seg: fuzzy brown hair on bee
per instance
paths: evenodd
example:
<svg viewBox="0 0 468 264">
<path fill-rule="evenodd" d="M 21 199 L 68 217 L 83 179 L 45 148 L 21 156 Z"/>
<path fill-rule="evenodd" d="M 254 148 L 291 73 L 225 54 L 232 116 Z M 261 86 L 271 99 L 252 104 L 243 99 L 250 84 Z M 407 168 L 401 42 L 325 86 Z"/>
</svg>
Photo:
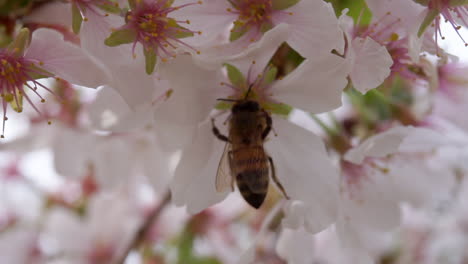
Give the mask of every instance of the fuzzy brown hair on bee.
<svg viewBox="0 0 468 264">
<path fill-rule="evenodd" d="M 245 99 L 241 100 L 225 100 L 235 102 L 231 110 L 231 115 L 229 121 L 229 136 L 221 135 L 212 118 L 213 132 L 216 137 L 227 143 L 218 168 L 215 185 L 218 192 L 224 191 L 229 187 L 234 191 L 234 182 L 236 182 L 238 189 L 245 200 L 253 207 L 257 209 L 261 206 L 265 199 L 268 189 L 270 171 L 273 180 L 287 199 L 289 199 L 283 187 L 276 177 L 275 168 L 272 158 L 266 153 L 263 145 L 265 140 L 270 132 L 272 127 L 272 120 L 269 114 L 262 108 L 258 102 L 247 98 L 248 92 Z"/>
</svg>

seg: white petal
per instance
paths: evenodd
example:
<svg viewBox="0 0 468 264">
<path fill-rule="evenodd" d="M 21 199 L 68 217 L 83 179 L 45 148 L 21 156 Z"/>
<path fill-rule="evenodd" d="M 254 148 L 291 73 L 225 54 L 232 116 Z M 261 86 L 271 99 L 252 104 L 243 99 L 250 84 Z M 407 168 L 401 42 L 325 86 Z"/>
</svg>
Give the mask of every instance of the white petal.
<svg viewBox="0 0 468 264">
<path fill-rule="evenodd" d="M 100 130 L 108 130 L 116 132 L 120 132 L 134 130 L 153 124 L 153 106 L 150 104 L 137 105 L 135 109 L 132 109 L 116 91 L 110 87 L 104 86 L 99 91 L 95 100 L 90 105 L 88 111 L 90 116 L 90 120 L 93 127 Z"/>
<path fill-rule="evenodd" d="M 199 67 L 194 64 L 190 55 L 182 55 L 166 63 L 162 63 L 160 69 L 161 77 L 168 80 L 173 91 L 170 97 L 165 101 L 160 103 L 154 114 L 154 118 L 156 123 L 155 130 L 160 137 L 163 144 L 173 147 L 182 146 L 188 142 L 197 128 L 198 123 L 205 119 L 216 103 L 217 93 L 216 88 L 220 87 L 219 80 L 221 80 L 221 71 L 206 70 Z"/>
<path fill-rule="evenodd" d="M 293 106 L 312 113 L 318 113 L 332 110 L 341 106 L 341 94 L 347 83 L 346 77 L 349 72 L 349 66 L 344 59 L 332 54 L 327 54 L 324 56 L 306 60 L 283 79 L 274 83 L 271 89 L 273 99 Z"/>
<path fill-rule="evenodd" d="M 33 32 L 31 44 L 26 51 L 25 58 L 34 59 L 44 63 L 41 67 L 61 78 L 74 84 L 94 88 L 107 82 L 110 76 L 106 69 L 98 62 L 77 46 L 64 41 L 60 34 L 54 31 L 46 29 L 39 29 Z"/>
<path fill-rule="evenodd" d="M 228 58 L 227 62 L 235 66 L 244 73 L 246 77 L 249 70 L 253 81 L 256 77 L 256 76 L 262 73 L 273 55 L 277 50 L 280 45 L 288 39 L 290 28 L 287 24 L 281 24 L 276 26 L 272 29 L 265 33 L 260 40 L 252 44 L 246 49 L 239 54 L 235 56 Z M 255 64 L 251 63 L 255 60 Z"/>
<path fill-rule="evenodd" d="M 346 185 L 343 189 L 340 209 L 346 221 L 352 222 L 355 228 L 362 228 L 370 230 L 388 230 L 397 226 L 400 219 L 400 211 L 399 207 L 400 199 L 397 188 L 395 189 L 392 181 L 387 174 L 380 173 L 379 170 L 362 177 L 367 177 L 358 183 L 358 186 Z"/>
<path fill-rule="evenodd" d="M 59 208 L 54 208 L 48 215 L 44 233 L 58 245 L 61 251 L 64 251 L 69 254 L 85 254 L 88 247 L 88 243 L 90 242 L 90 233 L 83 222 L 71 211 Z M 74 237 L 71 241 L 70 237 Z"/>
<path fill-rule="evenodd" d="M 353 62 L 353 68 L 350 74 L 350 77 L 354 87 L 362 93 L 365 93 L 371 89 L 375 88 L 383 82 L 390 74 L 390 68 L 393 64 L 393 60 L 385 47 L 381 45 L 369 37 L 364 38 L 366 39 L 356 38 L 352 41 L 352 52 L 355 54 L 351 55 Z"/>
<path fill-rule="evenodd" d="M 215 179 L 219 162 L 223 152 L 225 143 L 216 138 L 211 131 L 211 122 L 203 122 L 192 139 L 190 145 L 183 151 L 181 159 L 176 169 L 174 178 L 171 184 L 171 191 L 173 202 L 178 206 L 187 206 L 187 210 L 191 213 L 196 213 L 224 199 L 228 193 L 217 193 L 215 186 Z"/>
<path fill-rule="evenodd" d="M 63 176 L 68 177 L 80 178 L 84 176 L 87 171 L 88 162 L 89 162 L 95 140 L 93 135 L 83 131 L 80 131 L 68 128 L 56 124 L 53 126 L 60 126 L 60 133 L 57 133 L 52 143 L 52 146 L 54 154 L 54 162 L 56 171 Z"/>
<path fill-rule="evenodd" d="M 201 55 L 195 55 L 194 58 L 196 63 L 203 67 L 209 68 L 213 69 L 219 67 L 226 62 L 233 64 L 246 76 L 250 68 L 252 76 L 255 76 L 262 72 L 268 62 L 281 44 L 286 41 L 289 35 L 288 25 L 284 24 L 280 24 L 267 32 L 256 42 L 251 43 L 252 34 L 256 33 L 253 31 L 249 31 L 240 38 L 235 41 L 220 45 L 218 44 L 206 47 L 201 51 Z M 257 63 L 252 64 L 253 60 Z"/>
<path fill-rule="evenodd" d="M 158 81 L 158 78 L 156 74 L 148 75 L 145 71 L 144 59 L 136 58 L 138 59 L 133 59 L 121 64 L 117 64 L 111 67 L 112 73 L 112 79 L 109 85 L 118 92 L 130 107 L 135 110 L 138 106 L 150 104 L 154 101 L 156 96 L 164 93 L 167 88 L 166 83 Z"/>
<path fill-rule="evenodd" d="M 273 18 L 274 24 L 286 23 L 290 25 L 291 34 L 288 40 L 288 44 L 306 58 L 310 59 L 317 56 L 321 56 L 325 53 L 328 53 L 335 48 L 341 54 L 344 49 L 344 35 L 338 25 L 338 20 L 331 4 L 323 1 L 307 0 L 301 0 L 295 5 L 281 12 L 274 13 Z M 291 11 L 292 15 L 287 14 Z"/>
<path fill-rule="evenodd" d="M 218 35 L 228 32 L 228 28 L 237 18 L 237 14 L 227 11 L 227 8 L 232 8 L 232 5 L 227 0 L 203 0 L 201 4 L 197 4 L 185 7 L 170 13 L 170 16 L 180 21 L 190 20 L 190 24 L 181 24 L 186 28 L 196 32 L 201 31 L 201 35 L 195 33 L 194 37 L 187 38 L 182 40 L 197 46 L 206 44 L 213 41 Z M 176 1 L 174 6 L 197 2 L 192 0 L 184 0 L 182 1 Z"/>
<path fill-rule="evenodd" d="M 305 230 L 301 228 L 296 230 L 285 228 L 281 232 L 276 246 L 276 250 L 279 256 L 291 264 L 304 264 L 313 263 L 314 259 L 314 244 L 315 240 L 313 235 L 309 233 Z"/>
<path fill-rule="evenodd" d="M 286 215 L 285 222 L 296 222 L 299 220 L 287 219 L 290 217 L 304 217 L 299 221 L 304 221 L 306 228 L 312 232 L 318 232 L 330 224 L 336 215 L 338 192 L 338 175 L 337 170 L 333 165 L 325 149 L 324 143 L 315 135 L 311 132 L 280 118 L 273 119 L 273 126 L 278 136 L 270 139 L 266 144 L 267 148 L 276 168 L 276 173 L 279 180 L 292 200 L 298 200 L 304 204 L 298 206 L 293 202 L 289 207 L 298 209 L 295 214 L 290 215 Z"/>
<path fill-rule="evenodd" d="M 133 57 L 131 50 L 133 45 L 131 44 L 120 45 L 116 47 L 110 47 L 104 44 L 105 39 L 112 33 L 112 28 L 117 28 L 124 23 L 123 17 L 111 14 L 104 16 L 104 12 L 99 11 L 95 12 L 88 11 L 86 14 L 88 21 L 83 21 L 82 26 L 80 31 L 81 47 L 97 58 L 108 67 L 112 68 L 131 61 Z"/>
<path fill-rule="evenodd" d="M 441 135 L 432 130 L 424 128 L 415 128 L 411 126 L 404 127 L 398 126 L 369 138 L 356 147 L 348 151 L 345 155 L 345 160 L 358 164 L 362 163 L 366 157 L 375 157 L 380 158 L 396 152 L 427 151 L 449 143 L 449 140 L 445 141 Z"/>
</svg>

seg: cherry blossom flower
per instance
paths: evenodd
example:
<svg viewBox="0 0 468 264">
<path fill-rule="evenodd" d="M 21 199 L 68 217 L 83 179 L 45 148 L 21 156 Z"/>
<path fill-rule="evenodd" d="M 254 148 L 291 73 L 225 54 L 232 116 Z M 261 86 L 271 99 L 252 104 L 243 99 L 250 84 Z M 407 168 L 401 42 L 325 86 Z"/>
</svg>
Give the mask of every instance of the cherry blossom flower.
<svg viewBox="0 0 468 264">
<path fill-rule="evenodd" d="M 122 44 L 133 43 L 132 52 L 136 57 L 135 49 L 137 42 L 142 45 L 146 61 L 146 72 L 150 75 L 153 71 L 158 57 L 163 61 L 167 61 L 167 59 L 177 55 L 176 49 L 182 46 L 193 49 L 193 48 L 180 39 L 191 36 L 200 32 L 187 29 L 179 25 L 190 24 L 190 20 L 183 20 L 176 17 L 171 17 L 171 13 L 177 10 L 193 5 L 200 4 L 197 2 L 193 2 L 175 6 L 172 6 L 172 2 L 164 0 L 163 1 L 157 0 L 130 0 L 129 3 L 131 9 L 126 16 L 126 22 L 123 26 L 116 28 L 112 34 L 105 40 L 106 45 L 113 46 L 117 46 Z"/>
<path fill-rule="evenodd" d="M 371 89 L 375 88 L 383 82 L 390 74 L 390 68 L 393 64 L 392 58 L 383 44 L 378 42 L 381 39 L 374 40 L 372 35 L 363 34 L 361 35 L 355 35 L 354 23 L 351 18 L 344 13 L 340 18 L 340 25 L 345 33 L 346 38 L 348 45 L 344 55 L 352 66 L 351 72 L 349 76 L 354 88 L 363 93 L 365 93 Z"/>
<path fill-rule="evenodd" d="M 83 21 L 89 21 L 87 16 L 91 14 L 101 16 L 107 16 L 111 13 L 120 13 L 120 8 L 119 3 L 111 0 L 71 0 L 71 4 L 72 26 L 73 30 L 76 34 L 80 32 L 81 26 Z"/>
<path fill-rule="evenodd" d="M 344 247 L 351 247 L 353 251 L 365 246 L 364 234 L 369 237 L 376 237 L 397 227 L 400 222 L 400 203 L 405 202 L 417 206 L 431 205 L 431 201 L 444 197 L 452 188 L 456 177 L 453 170 L 447 169 L 437 155 L 431 154 L 442 146 L 452 144 L 437 132 L 425 128 L 403 127 L 395 127 L 368 139 L 357 147 L 348 151 L 342 164 L 342 175 L 340 187 L 340 217 L 337 225 L 338 231 L 343 240 Z"/>
<path fill-rule="evenodd" d="M 466 108 L 466 103 L 468 99 L 468 80 L 465 74 L 468 68 L 460 63 L 448 63 L 448 64 L 436 66 L 432 66 L 434 73 L 430 75 L 433 79 L 433 88 L 438 89 L 433 97 L 433 108 L 432 114 L 450 121 L 457 126 L 468 132 L 468 124 L 466 119 L 463 115 L 459 115 L 460 111 L 464 111 Z"/>
<path fill-rule="evenodd" d="M 441 27 L 441 21 L 449 22 L 460 38 L 467 47 L 468 44 L 461 35 L 458 31 L 461 27 L 461 25 L 468 26 L 467 22 L 468 14 L 468 8 L 466 2 L 462 1 L 442 0 L 417 0 L 417 2 L 425 6 L 427 8 L 424 12 L 424 19 L 421 24 L 419 28 L 418 35 L 422 35 L 423 33 L 430 25 L 434 27 L 435 33 L 435 40 L 436 46 L 438 43 L 438 38 L 446 39 L 442 34 Z"/>
<path fill-rule="evenodd" d="M 49 213 L 48 217 L 47 226 L 45 227 L 44 236 L 53 241 L 59 256 L 69 259 L 75 263 L 111 263 L 122 256 L 124 251 L 142 221 L 141 216 L 136 210 L 134 202 L 124 195 L 116 193 L 101 194 L 93 198 L 90 202 L 87 212 L 83 218 L 80 217 L 73 212 L 62 209 L 55 209 Z M 69 237 L 73 237 L 72 241 Z"/>
<path fill-rule="evenodd" d="M 94 88 L 107 81 L 108 75 L 106 71 L 102 68 L 90 57 L 80 49 L 72 44 L 63 41 L 59 34 L 53 31 L 45 29 L 39 29 L 33 33 L 30 46 L 27 46 L 29 39 L 29 34 L 28 30 L 22 30 L 15 41 L 8 48 L 0 50 L 2 79 L 0 78 L 3 112 L 3 130 L 7 119 L 7 104 L 10 103 L 15 111 L 20 112 L 23 110 L 22 103 L 23 98 L 37 111 L 39 112 L 38 108 L 34 105 L 26 90 L 33 91 L 44 103 L 45 101 L 37 91 L 38 87 L 44 89 L 50 92 L 48 88 L 36 79 L 47 77 L 54 77 L 63 79 L 76 84 Z M 49 48 L 51 44 L 55 47 L 53 49 Z"/>
<path fill-rule="evenodd" d="M 342 52 L 344 48 L 344 41 L 342 33 L 338 25 L 338 21 L 331 5 L 323 1 L 293 1 L 293 3 L 286 3 L 281 1 L 263 0 L 246 1 L 242 0 L 229 1 L 225 0 L 220 1 L 208 0 L 190 9 L 178 10 L 177 15 L 187 17 L 192 22 L 186 27 L 193 30 L 199 30 L 202 34 L 190 41 L 201 50 L 201 54 L 196 57 L 200 63 L 209 67 L 224 62 L 225 58 L 240 53 L 253 43 L 260 40 L 267 31 L 281 24 L 289 24 L 290 34 L 286 42 L 303 56 L 309 58 L 322 55 L 334 49 Z M 230 29 L 231 36 L 225 36 L 228 29 Z"/>
<path fill-rule="evenodd" d="M 340 57 L 330 54 L 314 59 L 307 60 L 291 73 L 281 80 L 268 79 L 264 69 L 275 50 L 287 37 L 288 25 L 281 25 L 266 33 L 262 40 L 249 48 L 247 59 L 241 57 L 229 62 L 232 67 L 237 67 L 242 78 L 235 82 L 224 80 L 217 94 L 221 98 L 242 99 L 250 86 L 249 97 L 255 98 L 266 110 L 274 113 L 286 103 L 314 112 L 326 111 L 341 105 L 341 91 L 346 84 L 347 68 Z M 286 191 L 294 202 L 303 204 L 304 211 L 319 217 L 287 220 L 291 222 L 306 222 L 305 227 L 312 232 L 316 232 L 326 227 L 336 215 L 337 181 L 336 171 L 328 157 L 322 142 L 314 134 L 279 117 L 273 115 L 273 126 L 278 137 L 267 139 L 264 146 L 275 162 L 276 172 Z M 174 203 L 179 206 L 186 205 L 189 212 L 195 213 L 225 198 L 228 193 L 217 193 L 214 185 L 217 168 L 225 143 L 221 142 L 212 135 L 210 122 L 207 120 L 199 125 L 191 145 L 184 149 L 171 186 Z M 308 176 L 313 171 L 313 177 Z M 253 65 L 251 59 L 256 60 Z M 311 87 L 308 83 L 315 83 Z"/>
</svg>

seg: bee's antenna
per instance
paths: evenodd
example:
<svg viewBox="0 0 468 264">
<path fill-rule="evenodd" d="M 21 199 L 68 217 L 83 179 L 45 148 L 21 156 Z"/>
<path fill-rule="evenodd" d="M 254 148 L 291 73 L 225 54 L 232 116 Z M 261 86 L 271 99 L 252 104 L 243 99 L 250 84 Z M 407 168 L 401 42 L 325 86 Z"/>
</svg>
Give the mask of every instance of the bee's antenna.
<svg viewBox="0 0 468 264">
<path fill-rule="evenodd" d="M 253 82 L 252 84 L 250 84 L 244 99 L 245 101 L 247 99 L 250 92 L 254 84 Z"/>
</svg>

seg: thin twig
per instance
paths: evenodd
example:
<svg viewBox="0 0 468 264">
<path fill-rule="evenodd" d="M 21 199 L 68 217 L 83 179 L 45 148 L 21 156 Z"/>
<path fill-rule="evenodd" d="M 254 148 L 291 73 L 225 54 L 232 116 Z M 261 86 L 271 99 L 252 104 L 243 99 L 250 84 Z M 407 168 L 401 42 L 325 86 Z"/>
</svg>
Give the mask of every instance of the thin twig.
<svg viewBox="0 0 468 264">
<path fill-rule="evenodd" d="M 159 204 L 147 218 L 142 224 L 137 232 L 136 232 L 134 237 L 120 257 L 113 264 L 124 264 L 127 257 L 130 253 L 132 249 L 137 249 L 144 240 L 145 236 L 151 228 L 153 223 L 154 223 L 170 200 L 171 198 L 170 191 L 167 191 L 163 197 Z"/>
</svg>

